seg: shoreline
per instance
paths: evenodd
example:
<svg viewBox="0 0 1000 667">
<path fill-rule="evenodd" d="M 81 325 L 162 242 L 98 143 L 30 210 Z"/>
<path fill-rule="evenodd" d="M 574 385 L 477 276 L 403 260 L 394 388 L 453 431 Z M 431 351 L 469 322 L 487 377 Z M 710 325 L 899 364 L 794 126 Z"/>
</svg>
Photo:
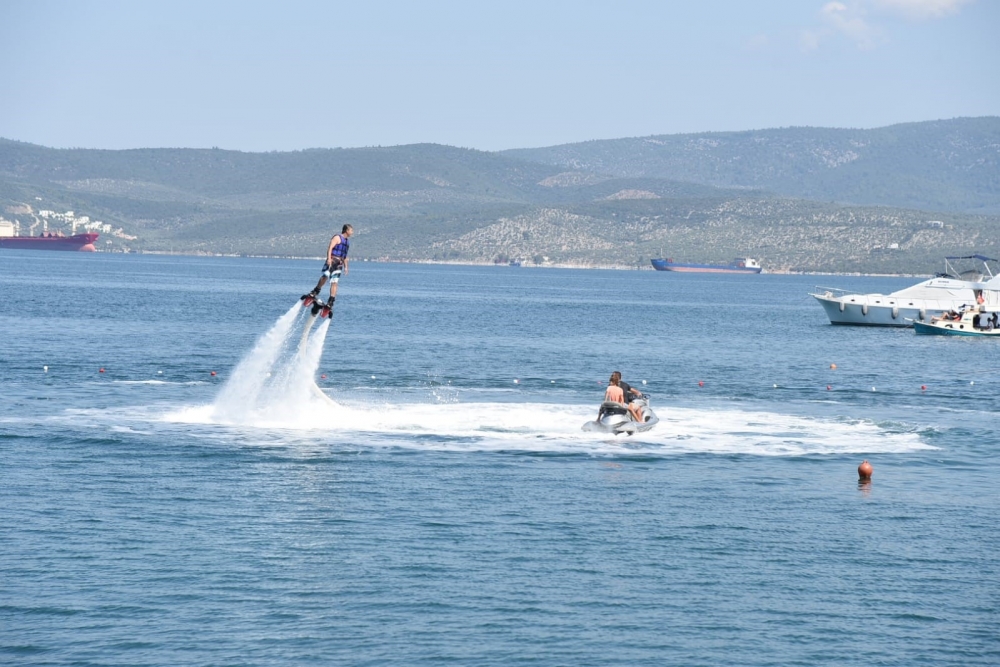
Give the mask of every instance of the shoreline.
<svg viewBox="0 0 1000 667">
<path fill-rule="evenodd" d="M 436 260 L 415 260 L 368 258 L 353 258 L 353 262 L 389 264 L 409 264 L 511 268 L 564 269 L 631 271 L 643 271 L 656 272 L 652 266 L 647 267 L 613 264 L 605 265 L 562 263 L 529 264 L 521 266 L 512 266 L 487 262 Z M 163 255 L 197 257 L 224 257 L 270 259 L 315 261 L 322 262 L 323 256 L 297 256 L 232 253 L 188 252 L 151 250 L 143 250 L 128 254 Z M 759 275 L 805 275 L 847 277 L 879 277 L 924 278 L 933 277 L 934 274 L 910 273 L 884 273 L 850 272 L 773 270 L 764 269 Z M 107 254 L 122 254 L 120 253 L 103 253 Z"/>
</svg>

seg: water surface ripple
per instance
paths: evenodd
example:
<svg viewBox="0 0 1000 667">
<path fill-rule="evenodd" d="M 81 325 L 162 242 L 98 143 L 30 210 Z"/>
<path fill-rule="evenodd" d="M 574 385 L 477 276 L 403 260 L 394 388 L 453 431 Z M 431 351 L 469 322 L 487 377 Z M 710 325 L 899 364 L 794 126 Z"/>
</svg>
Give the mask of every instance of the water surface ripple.
<svg viewBox="0 0 1000 667">
<path fill-rule="evenodd" d="M 806 293 L 815 282 L 888 293 L 916 280 L 865 277 L 731 276 L 355 263 L 344 285 L 322 350 L 261 339 L 271 329 L 296 337 L 305 319 L 289 309 L 316 278 L 317 262 L 230 258 L 75 255 L 5 251 L 0 258 L 0 663 L 49 665 L 307 664 L 632 665 L 1000 665 L 1000 548 L 998 476 L 1000 348 L 992 341 L 916 337 L 912 331 L 832 327 Z M 646 434 L 617 439 L 582 432 L 615 368 L 651 394 L 662 423 Z M 858 486 L 855 467 L 866 457 L 876 466 L 871 484 Z M 46 297 L 54 276 L 68 276 L 72 296 Z M 313 377 L 324 395 L 301 391 Z"/>
</svg>

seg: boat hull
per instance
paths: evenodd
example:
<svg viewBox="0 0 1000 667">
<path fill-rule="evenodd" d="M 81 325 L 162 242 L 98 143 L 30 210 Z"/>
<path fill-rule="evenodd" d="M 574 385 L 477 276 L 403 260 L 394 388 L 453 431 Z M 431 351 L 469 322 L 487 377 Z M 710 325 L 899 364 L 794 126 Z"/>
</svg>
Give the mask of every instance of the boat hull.
<svg viewBox="0 0 1000 667">
<path fill-rule="evenodd" d="M 92 232 L 85 234 L 77 234 L 70 236 L 0 236 L 0 248 L 8 248 L 12 250 L 60 250 L 72 252 L 96 252 L 97 248 L 93 247 L 98 235 Z"/>
<path fill-rule="evenodd" d="M 993 286 L 1000 278 L 988 263 L 1000 261 L 978 255 L 964 257 L 946 257 L 946 272 L 924 281 L 889 294 L 871 293 L 855 293 L 837 288 L 817 287 L 818 292 L 810 293 L 823 307 L 832 325 L 907 327 L 918 321 L 927 322 L 949 311 L 959 312 L 973 304 L 982 304 L 991 312 L 1000 309 L 1000 284 Z M 959 271 L 948 260 L 963 260 L 980 259 L 983 263 L 982 268 Z"/>
<path fill-rule="evenodd" d="M 63 236 L 11 237 L 0 237 L 0 248 L 13 249 L 47 250 L 85 252 L 96 252 L 94 244 L 99 235 L 95 233 L 86 233 L 67 237 Z"/>
<path fill-rule="evenodd" d="M 965 336 L 988 337 L 995 337 L 1000 336 L 1000 329 L 986 330 L 982 330 L 967 326 L 965 322 L 940 322 L 930 323 L 918 322 L 914 323 L 915 333 L 923 335 Z"/>
<path fill-rule="evenodd" d="M 658 271 L 684 272 L 687 273 L 718 273 L 741 274 L 757 274 L 761 273 L 761 267 L 743 267 L 735 265 L 717 265 L 671 262 L 661 259 L 652 259 L 651 263 L 654 269 Z"/>
<path fill-rule="evenodd" d="M 818 300 L 823 307 L 831 323 L 837 325 L 895 327 L 911 327 L 916 322 L 942 315 L 947 309 L 943 308 L 933 308 L 929 309 L 891 304 L 882 305 L 878 304 L 849 303 L 836 299 L 813 294 L 814 298 Z"/>
</svg>

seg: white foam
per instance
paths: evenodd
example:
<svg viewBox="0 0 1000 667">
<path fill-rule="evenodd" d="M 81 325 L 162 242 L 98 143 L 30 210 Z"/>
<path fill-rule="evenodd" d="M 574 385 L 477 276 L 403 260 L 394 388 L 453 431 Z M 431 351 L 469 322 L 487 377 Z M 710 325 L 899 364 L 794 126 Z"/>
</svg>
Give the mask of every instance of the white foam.
<svg viewBox="0 0 1000 667">
<path fill-rule="evenodd" d="M 898 453 L 934 448 L 922 442 L 917 432 L 886 429 L 871 421 L 811 418 L 778 413 L 728 410 L 671 409 L 652 430 L 629 437 L 582 432 L 581 425 L 595 416 L 593 407 L 530 403 L 445 403 L 373 404 L 343 401 L 310 401 L 308 410 L 285 409 L 256 413 L 240 423 L 218 421 L 209 406 L 178 411 L 166 417 L 167 421 L 235 426 L 252 441 L 252 431 L 284 431 L 290 443 L 300 439 L 295 432 L 322 431 L 325 442 L 379 447 L 386 446 L 445 451 L 492 451 L 507 450 L 560 453 L 589 453 L 671 455 L 691 453 L 738 454 L 769 456 Z"/>
<path fill-rule="evenodd" d="M 566 453 L 668 455 L 699 452 L 726 455 L 800 456 L 813 454 L 892 453 L 929 449 L 916 432 L 881 427 L 872 421 L 806 417 L 773 412 L 732 409 L 661 408 L 661 422 L 651 430 L 631 437 L 582 432 L 582 424 L 595 418 L 594 406 L 496 402 L 460 403 L 456 390 L 448 389 L 433 402 L 368 402 L 358 399 L 357 391 L 329 397 L 314 384 L 330 322 L 326 318 L 311 332 L 315 320 L 296 305 L 281 317 L 242 360 L 212 405 L 188 407 L 160 417 L 161 422 L 229 427 L 237 432 L 233 439 L 242 443 L 286 441 L 291 447 L 313 439 L 307 432 L 323 431 L 322 441 L 334 446 L 401 447 L 426 450 L 477 451 L 509 450 Z M 217 429 L 207 429 L 213 438 L 221 436 Z"/>
<path fill-rule="evenodd" d="M 671 410 L 653 430 L 631 436 L 615 436 L 581 431 L 582 424 L 595 416 L 590 406 L 567 406 L 538 404 L 482 403 L 478 404 L 418 405 L 374 407 L 344 405 L 338 419 L 342 427 L 353 430 L 407 438 L 389 438 L 404 446 L 412 446 L 414 435 L 441 437 L 440 443 L 422 437 L 419 447 L 450 449 L 489 449 L 566 450 L 637 451 L 660 454 L 702 452 L 714 453 L 792 456 L 860 452 L 900 452 L 926 448 L 916 433 L 891 432 L 869 421 L 857 420 L 848 422 L 814 419 L 775 413 L 729 410 L 710 412 L 695 410 Z"/>
</svg>

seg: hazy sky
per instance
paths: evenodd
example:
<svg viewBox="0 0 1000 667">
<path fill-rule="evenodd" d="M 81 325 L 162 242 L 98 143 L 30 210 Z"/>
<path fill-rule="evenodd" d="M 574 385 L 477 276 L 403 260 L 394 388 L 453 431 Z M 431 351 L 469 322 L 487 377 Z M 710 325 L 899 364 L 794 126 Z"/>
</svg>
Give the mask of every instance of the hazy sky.
<svg viewBox="0 0 1000 667">
<path fill-rule="evenodd" d="M 866 127 L 961 116 L 1000 115 L 1000 0 L 722 0 L 571 2 L 525 1 L 315 2 L 135 2 L 0 0 L 0 135 L 56 148 L 217 147 L 254 151 L 432 142 L 487 150 L 548 145 L 601 138 L 791 126 Z"/>
</svg>

